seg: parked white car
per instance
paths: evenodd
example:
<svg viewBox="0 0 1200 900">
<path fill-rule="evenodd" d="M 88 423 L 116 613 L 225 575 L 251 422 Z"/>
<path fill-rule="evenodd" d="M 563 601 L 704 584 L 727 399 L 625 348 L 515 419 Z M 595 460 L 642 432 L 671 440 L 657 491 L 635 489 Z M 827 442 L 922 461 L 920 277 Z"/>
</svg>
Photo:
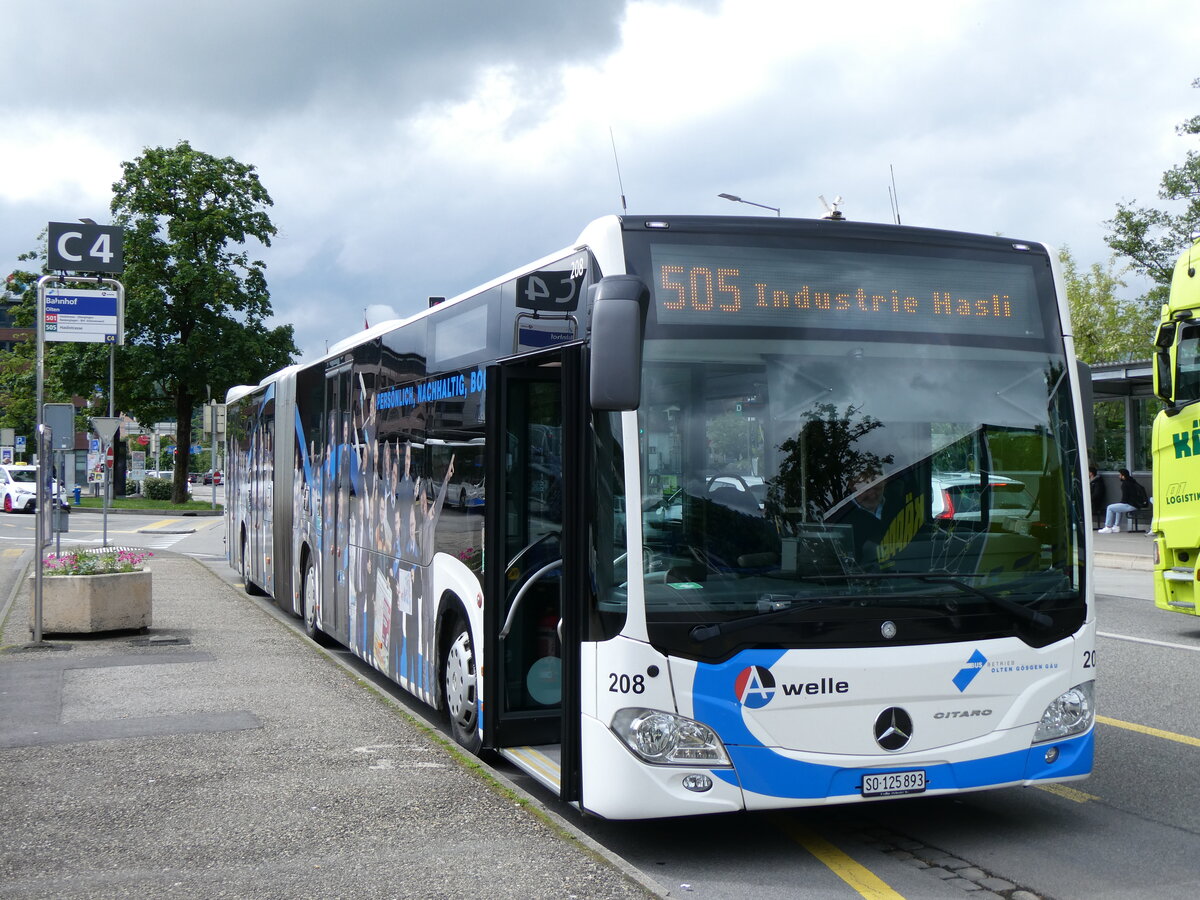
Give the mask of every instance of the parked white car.
<svg viewBox="0 0 1200 900">
<path fill-rule="evenodd" d="M 19 512 L 34 512 L 36 508 L 37 488 L 37 467 L 31 465 L 13 464 L 0 467 L 0 504 L 6 513 Z M 56 482 L 53 486 L 53 491 L 58 494 L 61 507 L 67 507 L 67 502 Z"/>
<path fill-rule="evenodd" d="M 936 519 L 948 519 L 979 522 L 982 512 L 983 493 L 980 473 L 938 473 L 933 476 L 931 514 Z M 987 505 L 991 519 L 1016 518 L 1027 516 L 1035 505 L 1035 499 L 1022 482 L 1004 476 L 987 475 Z"/>
</svg>

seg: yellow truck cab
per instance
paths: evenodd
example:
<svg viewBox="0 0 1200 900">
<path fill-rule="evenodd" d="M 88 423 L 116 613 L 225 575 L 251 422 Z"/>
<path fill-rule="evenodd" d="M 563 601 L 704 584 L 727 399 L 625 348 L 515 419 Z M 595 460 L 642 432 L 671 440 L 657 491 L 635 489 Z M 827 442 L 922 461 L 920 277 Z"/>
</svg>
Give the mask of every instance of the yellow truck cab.
<svg viewBox="0 0 1200 900">
<path fill-rule="evenodd" d="M 1152 439 L 1153 471 L 1155 594 L 1156 605 L 1162 609 L 1196 615 L 1200 556 L 1200 235 L 1181 255 L 1174 270 L 1168 303 L 1163 306 L 1161 320 L 1155 338 L 1154 393 L 1168 405 L 1154 419 Z"/>
</svg>

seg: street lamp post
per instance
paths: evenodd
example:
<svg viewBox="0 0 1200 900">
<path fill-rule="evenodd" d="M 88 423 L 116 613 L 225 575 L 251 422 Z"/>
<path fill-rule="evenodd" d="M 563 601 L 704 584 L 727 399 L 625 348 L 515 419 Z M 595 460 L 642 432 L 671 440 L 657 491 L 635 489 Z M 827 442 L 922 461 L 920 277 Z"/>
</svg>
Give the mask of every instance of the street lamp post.
<svg viewBox="0 0 1200 900">
<path fill-rule="evenodd" d="M 780 209 L 775 207 L 743 199 L 741 197 L 727 193 L 721 193 L 717 195 L 720 198 L 761 208 L 774 211 L 778 218 L 781 214 Z"/>
</svg>

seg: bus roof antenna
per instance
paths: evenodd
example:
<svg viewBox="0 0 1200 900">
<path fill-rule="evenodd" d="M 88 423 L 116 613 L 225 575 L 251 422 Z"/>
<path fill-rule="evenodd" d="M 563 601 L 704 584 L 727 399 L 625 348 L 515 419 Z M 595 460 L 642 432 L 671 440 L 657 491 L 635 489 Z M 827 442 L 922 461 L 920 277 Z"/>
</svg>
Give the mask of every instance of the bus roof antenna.
<svg viewBox="0 0 1200 900">
<path fill-rule="evenodd" d="M 826 210 L 827 215 L 822 218 L 830 220 L 844 220 L 844 216 L 838 208 L 843 199 L 840 195 L 836 196 L 831 203 L 827 202 L 822 194 L 817 196 Z"/>
<path fill-rule="evenodd" d="M 889 187 L 889 199 L 891 203 L 895 224 L 900 225 L 901 221 L 899 208 L 898 195 L 894 172 L 894 167 L 889 163 L 889 169 L 891 177 L 891 183 Z"/>
<path fill-rule="evenodd" d="M 626 198 L 620 171 L 616 145 L 612 127 L 609 125 L 610 136 L 614 157 L 614 162 L 618 179 L 620 194 L 622 213 L 627 212 Z"/>
</svg>

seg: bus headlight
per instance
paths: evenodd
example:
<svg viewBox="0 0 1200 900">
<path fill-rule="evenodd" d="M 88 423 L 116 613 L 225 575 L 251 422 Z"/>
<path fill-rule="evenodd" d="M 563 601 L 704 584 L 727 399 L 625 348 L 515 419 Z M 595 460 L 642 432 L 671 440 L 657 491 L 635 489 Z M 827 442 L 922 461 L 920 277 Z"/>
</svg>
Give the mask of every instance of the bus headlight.
<svg viewBox="0 0 1200 900">
<path fill-rule="evenodd" d="M 1032 742 L 1036 743 L 1064 738 L 1085 732 L 1092 726 L 1095 714 L 1094 705 L 1094 682 L 1090 681 L 1078 685 L 1063 693 L 1045 708 Z"/>
<path fill-rule="evenodd" d="M 610 727 L 634 753 L 649 763 L 665 765 L 731 766 L 730 761 L 721 741 L 712 729 L 697 721 L 667 712 L 642 708 L 625 708 L 617 712 Z"/>
</svg>

